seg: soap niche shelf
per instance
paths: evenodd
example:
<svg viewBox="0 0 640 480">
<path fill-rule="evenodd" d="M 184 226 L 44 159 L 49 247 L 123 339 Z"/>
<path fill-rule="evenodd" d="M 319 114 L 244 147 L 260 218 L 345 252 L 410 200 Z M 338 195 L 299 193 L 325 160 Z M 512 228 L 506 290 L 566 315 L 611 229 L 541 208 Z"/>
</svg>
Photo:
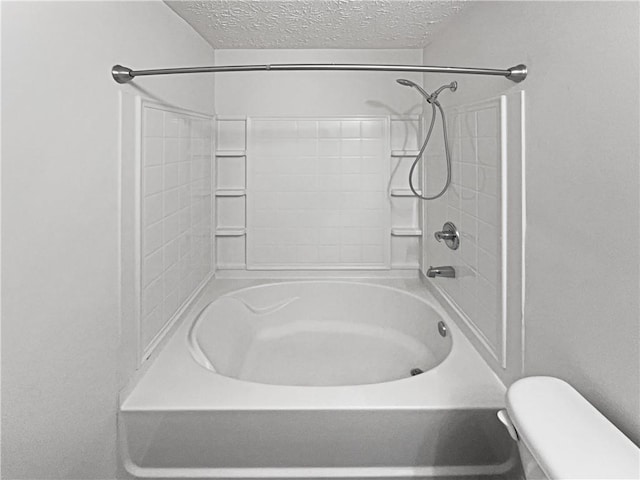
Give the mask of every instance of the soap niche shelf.
<svg viewBox="0 0 640 480">
<path fill-rule="evenodd" d="M 245 196 L 216 196 L 217 229 L 246 229 L 246 217 Z"/>
<path fill-rule="evenodd" d="M 389 192 L 389 201 L 391 205 L 391 216 L 390 223 L 392 268 L 417 268 L 420 256 L 420 243 L 422 235 L 421 220 L 421 207 L 419 198 L 414 195 L 409 186 L 408 179 L 410 168 L 419 152 L 419 142 L 421 131 L 421 117 L 417 115 L 400 115 L 391 117 L 391 149 L 390 156 L 391 178 Z M 420 165 L 414 175 L 414 179 L 422 178 Z M 422 195 L 419 183 L 416 187 L 418 193 Z"/>
<path fill-rule="evenodd" d="M 392 197 L 415 197 L 415 196 L 411 189 L 409 188 L 393 188 L 390 193 Z M 423 195 L 422 194 L 421 190 L 416 190 L 416 191 L 419 195 Z"/>
<path fill-rule="evenodd" d="M 392 150 L 391 155 L 393 157 L 413 157 L 415 160 L 415 157 L 419 154 L 419 150 Z"/>
<path fill-rule="evenodd" d="M 215 195 L 217 197 L 242 197 L 246 195 L 246 193 L 245 189 L 217 189 Z"/>
<path fill-rule="evenodd" d="M 397 227 L 391 229 L 391 235 L 399 237 L 407 237 L 422 236 L 422 230 L 418 228 L 404 227 Z"/>
<path fill-rule="evenodd" d="M 226 116 L 216 117 L 216 186 L 215 190 L 216 218 L 216 257 L 217 267 L 221 269 L 245 269 L 246 263 L 246 117 Z"/>
</svg>

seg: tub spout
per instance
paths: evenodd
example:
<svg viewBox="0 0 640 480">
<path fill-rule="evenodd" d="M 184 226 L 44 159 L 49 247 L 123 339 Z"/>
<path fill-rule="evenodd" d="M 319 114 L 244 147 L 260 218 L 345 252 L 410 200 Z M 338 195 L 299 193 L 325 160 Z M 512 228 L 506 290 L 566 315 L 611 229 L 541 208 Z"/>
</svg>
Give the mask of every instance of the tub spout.
<svg viewBox="0 0 640 480">
<path fill-rule="evenodd" d="M 432 267 L 430 266 L 426 273 L 427 277 L 434 278 L 438 276 L 442 277 L 451 278 L 455 278 L 455 271 L 453 267 L 449 266 Z"/>
</svg>

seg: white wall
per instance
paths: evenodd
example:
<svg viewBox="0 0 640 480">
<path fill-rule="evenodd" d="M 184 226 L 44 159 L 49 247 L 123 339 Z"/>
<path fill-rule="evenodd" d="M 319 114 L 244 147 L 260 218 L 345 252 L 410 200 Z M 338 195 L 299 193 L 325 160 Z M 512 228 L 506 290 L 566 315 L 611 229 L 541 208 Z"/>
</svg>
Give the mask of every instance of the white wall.
<svg viewBox="0 0 640 480">
<path fill-rule="evenodd" d="M 219 115 L 281 116 L 317 116 L 421 114 L 421 103 L 416 93 L 395 83 L 395 78 L 402 77 L 420 81 L 420 74 L 361 72 L 326 72 L 273 72 L 225 73 L 218 76 L 216 82 L 216 110 Z M 422 51 L 418 49 L 408 50 L 216 50 L 216 64 L 323 63 L 369 63 L 392 64 L 420 64 L 422 60 Z"/>
<path fill-rule="evenodd" d="M 3 228 L 2 315 L 2 478 L 114 478 L 116 474 L 116 425 L 117 391 L 124 379 L 117 379 L 118 361 L 135 343 L 130 325 L 120 325 L 120 141 L 125 160 L 131 160 L 130 137 L 119 139 L 120 109 L 125 127 L 132 124 L 123 114 L 133 112 L 133 96 L 138 93 L 186 108 L 213 112 L 213 88 L 211 76 L 140 79 L 135 86 L 117 86 L 110 77 L 110 68 L 115 62 L 142 68 L 189 64 L 207 64 L 213 61 L 212 49 L 161 2 L 84 2 L 56 3 L 2 2 L 2 158 L 3 162 L 2 205 Z M 132 269 L 130 262 L 123 265 L 122 272 Z"/>
<path fill-rule="evenodd" d="M 554 375 L 569 381 L 633 440 L 640 443 L 639 348 L 639 182 L 639 58 L 639 4 L 618 2 L 481 2 L 470 7 L 424 50 L 426 64 L 464 65 L 503 68 L 526 62 L 531 74 L 519 86 L 502 79 L 460 76 L 456 102 L 471 102 L 521 88 L 526 91 L 526 278 L 524 375 Z"/>
</svg>

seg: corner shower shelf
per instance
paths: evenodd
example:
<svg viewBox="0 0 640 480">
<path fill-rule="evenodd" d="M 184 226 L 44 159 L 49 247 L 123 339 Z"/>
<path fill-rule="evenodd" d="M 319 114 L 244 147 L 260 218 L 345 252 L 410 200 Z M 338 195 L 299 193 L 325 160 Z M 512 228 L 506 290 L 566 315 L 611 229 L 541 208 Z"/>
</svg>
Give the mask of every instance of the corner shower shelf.
<svg viewBox="0 0 640 480">
<path fill-rule="evenodd" d="M 422 230 L 418 228 L 408 227 L 397 227 L 391 229 L 391 236 L 422 236 Z"/>
<path fill-rule="evenodd" d="M 245 236 L 246 234 L 246 229 L 244 228 L 231 228 L 226 227 L 222 228 L 218 228 L 216 231 L 216 236 L 237 237 Z"/>
<path fill-rule="evenodd" d="M 244 150 L 221 150 L 215 152 L 215 155 L 219 157 L 242 157 L 246 156 L 246 151 Z"/>
<path fill-rule="evenodd" d="M 244 189 L 218 189 L 215 193 L 216 198 L 217 197 L 242 197 L 246 195 L 246 190 Z"/>
<path fill-rule="evenodd" d="M 391 189 L 390 195 L 393 197 L 414 197 L 414 196 L 413 192 L 409 189 L 397 188 L 393 188 L 395 189 Z M 417 190 L 418 194 L 422 195 L 422 194 L 421 190 Z"/>
<path fill-rule="evenodd" d="M 419 154 L 419 150 L 392 150 L 391 152 L 391 156 L 394 157 L 414 157 L 418 155 Z"/>
</svg>

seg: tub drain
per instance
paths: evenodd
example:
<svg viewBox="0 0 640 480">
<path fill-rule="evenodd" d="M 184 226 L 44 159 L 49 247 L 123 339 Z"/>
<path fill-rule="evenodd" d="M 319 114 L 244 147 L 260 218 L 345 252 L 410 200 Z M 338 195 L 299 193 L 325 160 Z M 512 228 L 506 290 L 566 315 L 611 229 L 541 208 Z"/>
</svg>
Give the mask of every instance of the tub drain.
<svg viewBox="0 0 640 480">
<path fill-rule="evenodd" d="M 418 368 L 414 368 L 410 370 L 410 371 L 411 376 L 415 376 L 424 373 L 422 369 Z"/>
</svg>

